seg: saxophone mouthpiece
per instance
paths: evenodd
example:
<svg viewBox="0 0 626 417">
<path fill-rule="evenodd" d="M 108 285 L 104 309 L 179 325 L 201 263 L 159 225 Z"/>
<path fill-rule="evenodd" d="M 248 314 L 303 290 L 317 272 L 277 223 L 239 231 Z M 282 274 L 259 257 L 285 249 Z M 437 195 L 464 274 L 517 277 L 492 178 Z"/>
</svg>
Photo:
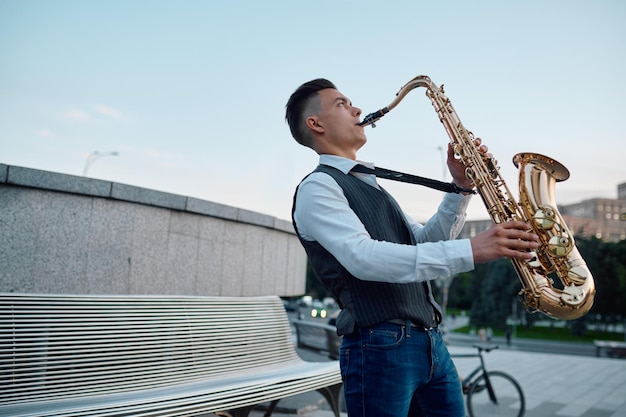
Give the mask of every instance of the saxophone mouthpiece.
<svg viewBox="0 0 626 417">
<path fill-rule="evenodd" d="M 376 122 L 385 115 L 385 113 L 382 109 L 375 112 L 369 114 L 365 116 L 365 117 L 361 123 L 359 123 L 359 126 L 366 126 L 371 125 L 373 129 L 375 126 L 375 122 Z"/>
</svg>

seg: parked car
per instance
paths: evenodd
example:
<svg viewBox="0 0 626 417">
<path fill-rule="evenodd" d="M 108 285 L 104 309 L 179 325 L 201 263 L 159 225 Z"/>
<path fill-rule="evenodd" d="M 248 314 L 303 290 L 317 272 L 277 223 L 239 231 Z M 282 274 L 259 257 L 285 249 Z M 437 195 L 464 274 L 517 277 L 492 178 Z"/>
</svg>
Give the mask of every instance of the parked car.
<svg viewBox="0 0 626 417">
<path fill-rule="evenodd" d="M 318 300 L 316 300 L 312 302 L 311 309 L 311 317 L 316 318 L 320 318 L 325 319 L 328 315 L 328 310 L 324 305 L 323 303 Z"/>
</svg>

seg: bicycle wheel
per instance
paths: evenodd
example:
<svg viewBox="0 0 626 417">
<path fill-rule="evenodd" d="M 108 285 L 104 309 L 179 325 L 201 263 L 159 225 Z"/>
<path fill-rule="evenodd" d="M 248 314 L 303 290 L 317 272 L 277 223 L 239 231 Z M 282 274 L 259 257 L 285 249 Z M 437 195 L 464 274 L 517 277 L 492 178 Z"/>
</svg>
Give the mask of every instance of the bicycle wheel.
<svg viewBox="0 0 626 417">
<path fill-rule="evenodd" d="M 522 389 L 516 380 L 508 374 L 498 371 L 488 371 L 486 377 L 483 373 L 471 385 L 466 399 L 469 416 L 473 417 L 494 416 L 502 417 L 511 416 L 515 416 L 520 417 L 524 415 L 525 409 L 525 400 Z M 491 387 L 489 390 L 488 382 Z"/>
</svg>

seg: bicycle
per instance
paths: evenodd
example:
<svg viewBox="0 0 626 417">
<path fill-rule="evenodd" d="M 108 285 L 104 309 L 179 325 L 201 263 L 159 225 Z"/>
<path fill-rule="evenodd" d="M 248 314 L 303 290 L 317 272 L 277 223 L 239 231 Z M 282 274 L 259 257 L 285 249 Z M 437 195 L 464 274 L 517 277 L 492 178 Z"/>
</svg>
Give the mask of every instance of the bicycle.
<svg viewBox="0 0 626 417">
<path fill-rule="evenodd" d="M 473 346 L 479 351 L 474 354 L 453 354 L 452 358 L 461 358 L 478 357 L 481 364 L 468 375 L 462 379 L 463 393 L 467 396 L 466 401 L 467 411 L 470 417 L 487 416 L 513 416 L 522 417 L 525 412 L 525 398 L 520 384 L 510 375 L 501 371 L 488 371 L 485 366 L 485 361 L 483 357 L 483 352 L 488 353 L 492 350 L 497 349 L 498 345 L 477 344 Z"/>
</svg>

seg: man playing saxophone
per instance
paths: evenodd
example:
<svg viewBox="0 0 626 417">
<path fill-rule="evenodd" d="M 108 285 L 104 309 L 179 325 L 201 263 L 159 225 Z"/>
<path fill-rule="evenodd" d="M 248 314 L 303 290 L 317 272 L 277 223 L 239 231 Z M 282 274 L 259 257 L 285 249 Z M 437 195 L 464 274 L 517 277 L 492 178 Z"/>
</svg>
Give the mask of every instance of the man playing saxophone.
<svg viewBox="0 0 626 417">
<path fill-rule="evenodd" d="M 327 79 L 317 79 L 300 85 L 291 96 L 286 106 L 286 119 L 295 140 L 319 154 L 319 166 L 300 183 L 294 196 L 293 224 L 316 275 L 335 297 L 342 309 L 337 319 L 337 331 L 343 338 L 340 353 L 340 365 L 344 386 L 346 405 L 349 417 L 465 416 L 460 380 L 438 328 L 443 313 L 431 293 L 430 281 L 472 270 L 475 264 L 503 257 L 530 260 L 533 256 L 529 251 L 538 247 L 538 238 L 524 222 L 512 221 L 497 225 L 471 239 L 455 239 L 463 226 L 470 195 L 446 193 L 436 213 L 424 224 L 419 224 L 404 213 L 397 203 L 378 183 L 374 175 L 351 171 L 360 163 L 372 169 L 373 164 L 357 161 L 357 152 L 367 141 L 360 119 L 361 111 Z M 449 146 L 447 164 L 454 182 L 458 187 L 473 188 L 462 163 L 455 159 L 453 150 Z M 475 144 L 481 152 L 488 152 L 478 139 Z"/>
</svg>

